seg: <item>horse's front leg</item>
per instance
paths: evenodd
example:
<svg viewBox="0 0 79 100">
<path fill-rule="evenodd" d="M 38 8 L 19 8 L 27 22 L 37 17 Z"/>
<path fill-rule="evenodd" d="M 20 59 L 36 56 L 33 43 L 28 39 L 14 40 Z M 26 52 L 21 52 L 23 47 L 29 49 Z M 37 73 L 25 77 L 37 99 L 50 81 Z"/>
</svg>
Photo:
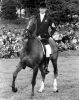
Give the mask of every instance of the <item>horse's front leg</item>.
<svg viewBox="0 0 79 100">
<path fill-rule="evenodd" d="M 32 91 L 31 96 L 34 96 L 34 89 L 36 82 L 36 78 L 38 71 L 38 67 L 36 66 L 33 70 L 33 75 L 32 80 L 31 84 L 32 82 Z"/>
<path fill-rule="evenodd" d="M 16 69 L 13 74 L 13 78 L 12 85 L 12 90 L 13 92 L 17 92 L 17 88 L 15 86 L 15 81 L 17 77 L 18 72 L 20 72 L 22 68 L 21 64 L 19 63 Z"/>
<path fill-rule="evenodd" d="M 44 69 L 43 66 L 41 67 L 39 67 L 41 72 L 42 78 L 41 86 L 38 92 L 41 92 L 39 93 L 43 92 L 44 88 L 45 75 Z"/>
</svg>

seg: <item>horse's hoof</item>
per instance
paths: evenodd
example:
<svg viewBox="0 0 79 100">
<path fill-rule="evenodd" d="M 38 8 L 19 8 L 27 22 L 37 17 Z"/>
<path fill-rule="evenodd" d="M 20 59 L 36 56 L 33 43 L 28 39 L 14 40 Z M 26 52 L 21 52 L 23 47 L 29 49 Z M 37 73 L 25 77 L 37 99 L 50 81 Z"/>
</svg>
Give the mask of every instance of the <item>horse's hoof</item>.
<svg viewBox="0 0 79 100">
<path fill-rule="evenodd" d="M 34 95 L 34 93 L 31 93 L 31 97 L 35 96 Z"/>
<path fill-rule="evenodd" d="M 60 92 L 57 90 L 59 89 L 55 90 L 54 89 L 54 93 Z"/>
<path fill-rule="evenodd" d="M 41 93 L 45 90 L 38 90 L 38 93 Z"/>
<path fill-rule="evenodd" d="M 17 92 L 17 88 L 12 87 L 12 91 L 15 92 Z"/>
<path fill-rule="evenodd" d="M 42 93 L 42 91 L 40 90 L 38 90 L 38 93 Z"/>
</svg>

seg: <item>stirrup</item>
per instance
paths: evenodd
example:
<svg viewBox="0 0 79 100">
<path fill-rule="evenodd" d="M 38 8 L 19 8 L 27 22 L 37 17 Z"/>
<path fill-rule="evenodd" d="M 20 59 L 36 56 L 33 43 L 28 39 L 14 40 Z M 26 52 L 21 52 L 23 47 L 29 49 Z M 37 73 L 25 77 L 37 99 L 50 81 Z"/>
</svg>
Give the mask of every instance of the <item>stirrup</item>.
<svg viewBox="0 0 79 100">
<path fill-rule="evenodd" d="M 45 69 L 45 74 L 48 74 L 50 71 L 47 69 Z"/>
</svg>

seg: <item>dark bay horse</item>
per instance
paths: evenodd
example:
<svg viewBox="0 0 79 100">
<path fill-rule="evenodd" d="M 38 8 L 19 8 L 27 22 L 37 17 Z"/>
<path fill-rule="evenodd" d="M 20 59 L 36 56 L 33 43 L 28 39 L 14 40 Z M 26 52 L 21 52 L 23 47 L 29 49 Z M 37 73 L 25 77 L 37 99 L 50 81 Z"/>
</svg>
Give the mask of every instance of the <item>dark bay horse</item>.
<svg viewBox="0 0 79 100">
<path fill-rule="evenodd" d="M 26 68 L 26 66 L 27 66 L 33 69 L 33 73 L 32 82 L 31 81 L 32 85 L 32 92 L 31 96 L 34 96 L 34 89 L 36 82 L 36 77 L 38 72 L 38 68 L 40 70 L 42 77 L 42 81 L 41 86 L 39 90 L 39 92 L 42 92 L 44 89 L 45 73 L 44 72 L 45 60 L 45 56 L 43 51 L 43 47 L 41 42 L 38 38 L 31 34 L 33 32 L 28 30 L 32 30 L 29 28 L 32 27 L 32 23 L 36 24 L 35 23 L 35 20 L 34 19 L 30 21 L 32 21 L 31 23 L 29 20 L 30 24 L 28 23 L 29 26 L 27 27 L 26 32 L 27 30 L 26 34 L 28 34 L 27 33 L 31 35 L 26 35 L 24 36 L 29 38 L 28 39 L 27 42 L 25 42 L 22 50 L 20 54 L 20 61 L 16 69 L 13 74 L 12 89 L 13 92 L 17 92 L 17 88 L 15 86 L 15 81 L 17 77 L 18 72 L 22 71 L 21 70 Z M 53 39 L 51 38 L 50 37 L 49 42 L 50 43 L 52 50 L 52 54 L 50 55 L 50 59 L 53 65 L 54 71 L 54 85 L 53 83 L 54 88 L 53 88 L 56 93 L 58 91 L 57 86 L 57 79 L 58 71 L 57 66 L 58 50 L 56 45 Z"/>
</svg>

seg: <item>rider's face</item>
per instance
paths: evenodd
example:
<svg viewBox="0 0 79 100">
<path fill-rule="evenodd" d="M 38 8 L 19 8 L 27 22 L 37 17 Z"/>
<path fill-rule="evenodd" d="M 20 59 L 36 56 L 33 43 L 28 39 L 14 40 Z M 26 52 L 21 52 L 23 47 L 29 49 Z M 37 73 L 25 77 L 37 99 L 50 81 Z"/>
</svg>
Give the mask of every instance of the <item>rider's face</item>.
<svg viewBox="0 0 79 100">
<path fill-rule="evenodd" d="M 39 8 L 40 13 L 43 14 L 45 13 L 47 9 L 45 8 Z"/>
</svg>

